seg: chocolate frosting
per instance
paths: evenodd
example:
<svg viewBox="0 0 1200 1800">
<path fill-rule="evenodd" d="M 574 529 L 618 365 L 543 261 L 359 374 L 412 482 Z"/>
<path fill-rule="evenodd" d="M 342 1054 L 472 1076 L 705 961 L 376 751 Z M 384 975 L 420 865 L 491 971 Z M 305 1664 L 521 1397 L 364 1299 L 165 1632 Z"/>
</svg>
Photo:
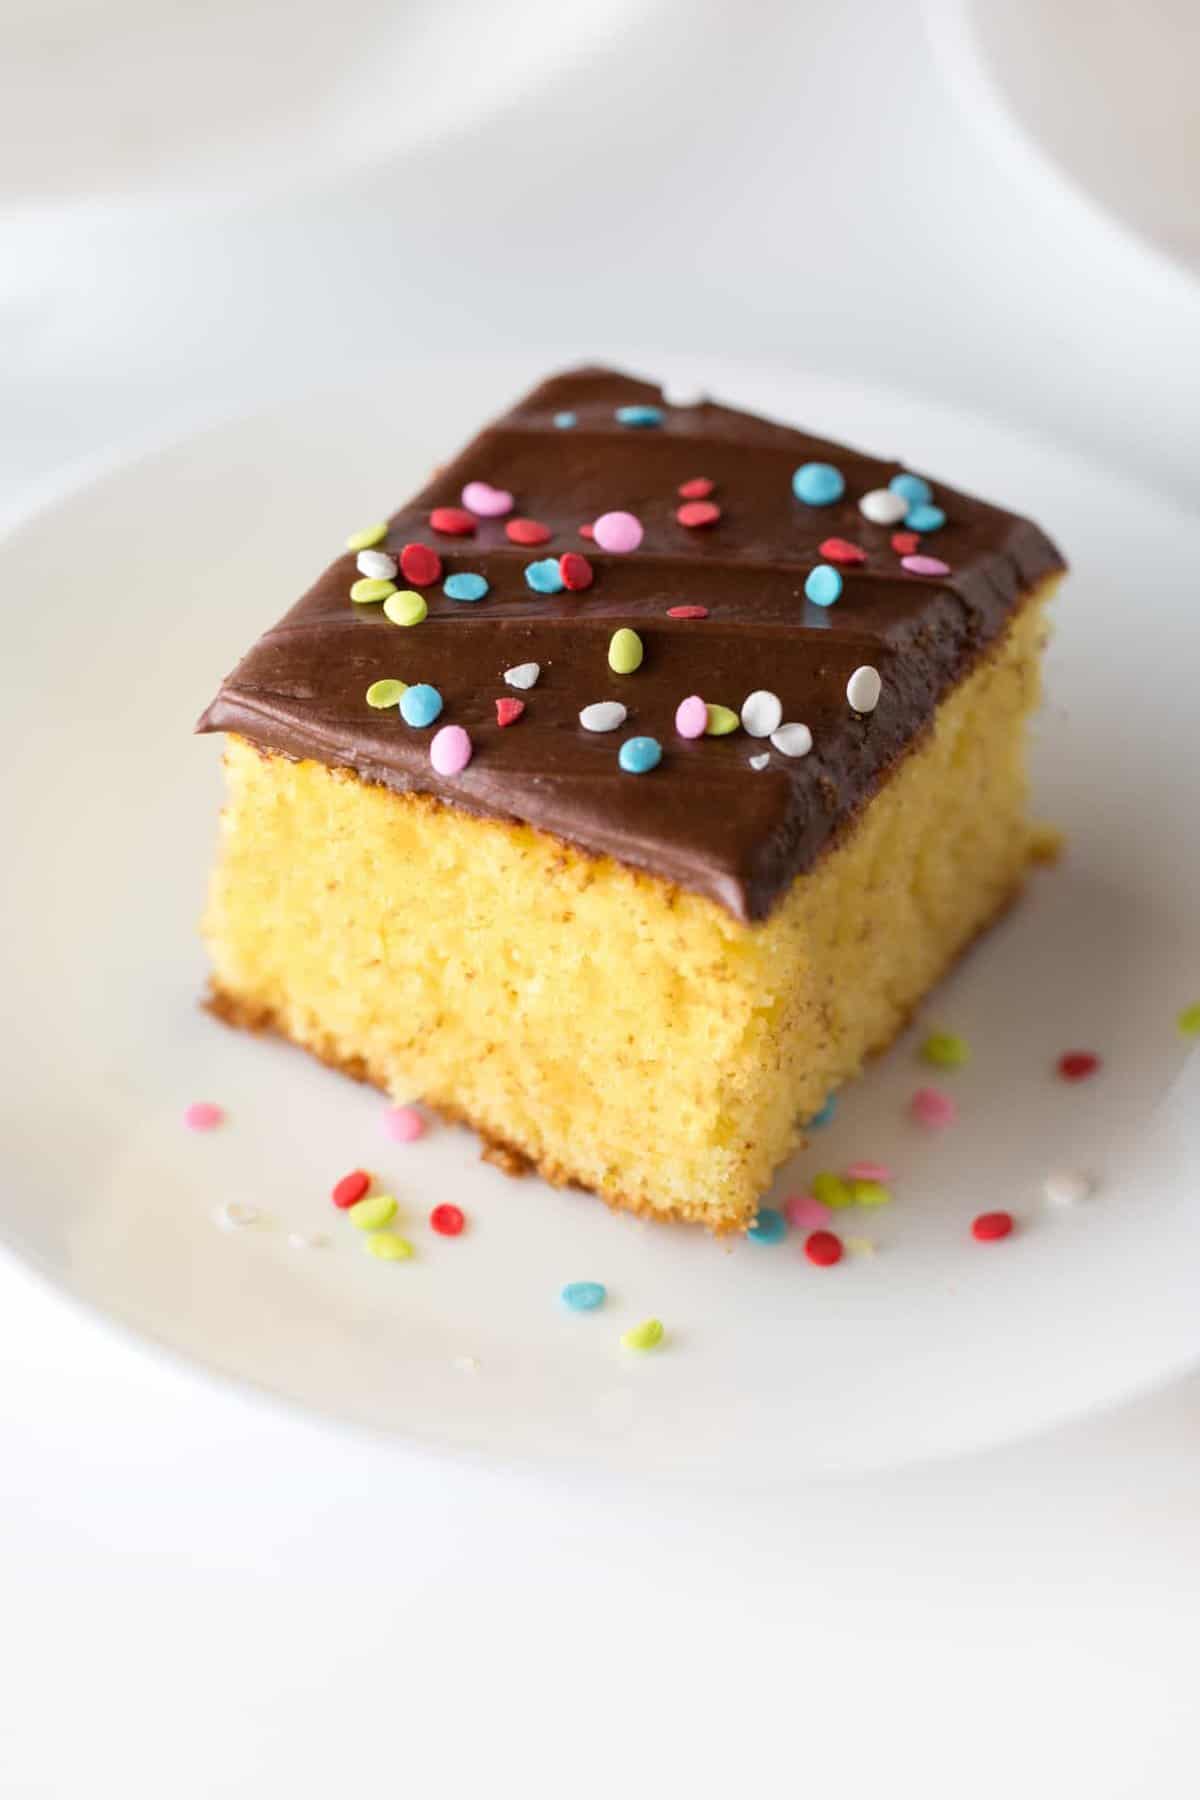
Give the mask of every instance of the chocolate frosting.
<svg viewBox="0 0 1200 1800">
<path fill-rule="evenodd" d="M 669 406 L 655 385 L 596 367 L 552 377 L 481 434 L 391 520 L 385 549 L 420 541 L 438 549 L 445 572 L 482 572 L 491 588 L 483 602 L 465 605 L 427 587 L 428 618 L 416 628 L 394 627 L 377 607 L 349 601 L 356 558 L 343 554 L 243 659 L 200 720 L 199 731 L 234 731 L 267 750 L 347 769 L 401 792 L 422 792 L 477 814 L 516 819 L 717 900 L 741 920 L 761 919 L 874 793 L 896 760 L 922 735 L 938 703 L 1000 632 L 1025 595 L 1064 561 L 1037 525 L 934 483 L 947 523 L 920 546 L 952 569 L 941 579 L 907 573 L 885 527 L 867 524 L 857 506 L 864 492 L 885 486 L 902 467 L 721 405 Z M 810 726 L 814 749 L 796 761 L 745 733 L 685 740 L 673 728 L 677 704 L 692 693 L 735 710 L 758 688 L 779 694 L 785 719 Z M 366 705 L 366 687 L 384 676 L 434 684 L 446 702 L 439 724 L 462 724 L 473 740 L 474 758 L 462 774 L 444 779 L 431 768 L 428 732 Z M 480 518 L 471 538 L 440 536 L 429 527 L 431 508 L 460 505 L 463 486 L 476 479 L 513 492 L 514 513 L 550 528 L 550 542 L 531 549 L 508 542 L 504 518 Z M 838 536 L 864 548 L 866 565 L 843 568 L 842 598 L 826 610 L 805 600 L 804 583 L 824 539 Z M 589 590 L 542 597 L 525 585 L 525 565 L 570 550 L 583 552 L 596 572 Z M 633 512 L 645 527 L 639 550 L 612 555 L 579 537 L 579 527 L 611 509 Z M 846 477 L 843 498 L 814 508 L 793 497 L 792 471 L 809 460 L 831 463 Z M 680 483 L 709 477 L 721 520 L 700 530 L 677 523 Z M 503 671 L 529 661 L 542 667 L 516 724 L 498 726 L 494 701 L 509 694 Z M 862 663 L 878 669 L 883 691 L 875 712 L 860 718 L 847 705 L 846 679 Z M 627 624 L 644 640 L 644 664 L 632 675 L 613 674 L 606 658 L 612 632 Z M 616 753 L 632 734 L 659 739 L 662 764 L 645 776 L 623 773 Z M 615 698 L 629 709 L 623 729 L 601 735 L 583 730 L 577 716 L 586 704 Z M 616 408 L 641 404 L 662 408 L 661 425 L 638 429 L 617 422 Z M 705 619 L 671 619 L 670 606 L 703 605 Z M 562 411 L 577 417 L 569 430 L 553 423 Z M 756 772 L 748 758 L 765 753 L 770 763 Z"/>
</svg>

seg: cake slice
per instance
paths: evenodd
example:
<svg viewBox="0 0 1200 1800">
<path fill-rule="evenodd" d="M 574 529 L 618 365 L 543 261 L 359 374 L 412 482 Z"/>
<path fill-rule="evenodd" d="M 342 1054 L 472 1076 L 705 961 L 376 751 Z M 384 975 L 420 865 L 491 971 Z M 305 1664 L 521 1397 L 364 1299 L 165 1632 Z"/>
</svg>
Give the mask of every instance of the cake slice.
<svg viewBox="0 0 1200 1800">
<path fill-rule="evenodd" d="M 213 963 L 212 1006 L 229 1022 L 276 1031 L 338 1068 L 473 1125 L 497 1155 L 641 1213 L 744 1229 L 772 1175 L 831 1093 L 892 1039 L 946 967 L 1017 895 L 1032 852 L 1024 760 L 1026 720 L 1037 699 L 1044 606 L 1064 563 L 1036 525 L 880 460 L 720 405 L 674 406 L 650 383 L 593 367 L 551 378 L 482 433 L 385 526 L 360 534 L 225 681 L 198 728 L 225 732 L 228 797 L 204 930 Z"/>
</svg>

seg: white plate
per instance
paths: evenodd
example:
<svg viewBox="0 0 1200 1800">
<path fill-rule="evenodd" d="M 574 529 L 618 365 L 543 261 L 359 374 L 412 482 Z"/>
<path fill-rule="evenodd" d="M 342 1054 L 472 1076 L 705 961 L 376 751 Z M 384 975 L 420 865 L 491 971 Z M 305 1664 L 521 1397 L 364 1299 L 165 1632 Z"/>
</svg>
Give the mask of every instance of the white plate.
<svg viewBox="0 0 1200 1800">
<path fill-rule="evenodd" d="M 1200 994 L 1200 845 L 1194 801 L 1200 528 L 1143 490 L 1029 440 L 892 395 L 775 370 L 710 366 L 704 374 L 723 395 L 904 456 L 1039 517 L 1072 554 L 1038 755 L 1039 806 L 1069 831 L 1071 854 L 939 992 L 926 1017 L 968 1035 L 975 1061 L 946 1081 L 961 1101 L 961 1123 L 933 1139 L 906 1122 L 906 1097 L 927 1078 L 909 1037 L 841 1099 L 839 1116 L 777 1188 L 860 1155 L 895 1162 L 897 1202 L 884 1212 L 841 1216 L 880 1247 L 829 1272 L 809 1267 L 798 1244 L 719 1246 L 701 1234 L 617 1219 L 587 1197 L 509 1180 L 480 1162 L 471 1136 L 441 1127 L 413 1148 L 388 1143 L 381 1100 L 282 1046 L 227 1032 L 196 1008 L 205 970 L 195 931 L 219 801 L 218 743 L 190 737 L 191 723 L 223 672 L 352 528 L 394 502 L 482 416 L 538 371 L 512 366 L 383 371 L 369 390 L 317 395 L 130 464 L 30 520 L 0 547 L 10 633 L 5 702 L 10 817 L 3 976 L 8 1245 L 78 1297 L 192 1359 L 326 1413 L 430 1445 L 546 1464 L 763 1484 L 963 1452 L 1083 1414 L 1182 1370 L 1200 1351 L 1197 1065 L 1176 1033 L 1175 1012 Z M 408 1266 L 377 1264 L 326 1198 L 331 1181 L 357 1163 L 372 1167 L 400 1197 L 420 1255 Z M 1056 1214 L 1039 1197 L 1046 1171 L 1082 1164 L 1100 1173 L 1102 1191 L 1088 1204 Z M 555 1298 L 566 1280 L 604 1280 L 612 1297 L 599 1314 L 566 1315 Z M 1100 1050 L 1103 1075 L 1074 1088 L 1052 1078 L 1054 1058 L 1073 1046 Z M 1023 1229 L 1003 1245 L 976 1245 L 968 1221 L 993 1206 L 1015 1210 Z M 618 1333 L 650 1313 L 665 1319 L 670 1341 L 652 1356 L 622 1352 Z M 206 1138 L 184 1132 L 179 1114 L 194 1097 L 222 1102 L 229 1124 Z M 431 1204 L 448 1198 L 469 1211 L 469 1234 L 441 1241 L 422 1223 Z M 211 1222 L 223 1198 L 253 1203 L 269 1223 L 231 1234 Z M 329 1249 L 293 1249 L 289 1231 L 330 1233 Z"/>
</svg>

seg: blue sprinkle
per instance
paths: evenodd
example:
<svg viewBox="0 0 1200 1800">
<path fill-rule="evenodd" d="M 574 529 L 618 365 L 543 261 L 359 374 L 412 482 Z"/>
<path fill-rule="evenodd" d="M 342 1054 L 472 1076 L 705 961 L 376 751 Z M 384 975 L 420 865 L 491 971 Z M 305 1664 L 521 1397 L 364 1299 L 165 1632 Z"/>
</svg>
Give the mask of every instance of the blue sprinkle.
<svg viewBox="0 0 1200 1800">
<path fill-rule="evenodd" d="M 913 504 L 924 503 L 932 500 L 932 489 L 924 479 L 917 475 L 905 472 L 898 474 L 889 481 L 889 490 Z"/>
<path fill-rule="evenodd" d="M 922 533 L 927 533 L 939 530 L 945 523 L 947 517 L 941 508 L 933 504 L 919 503 L 911 506 L 905 518 L 906 528 Z"/>
<path fill-rule="evenodd" d="M 653 428 L 661 425 L 663 418 L 661 409 L 652 405 L 627 405 L 615 409 L 615 417 L 621 425 L 632 428 Z"/>
<path fill-rule="evenodd" d="M 835 1115 L 837 1107 L 836 1095 L 831 1095 L 822 1106 L 807 1123 L 810 1129 L 823 1127 L 831 1123 Z"/>
<path fill-rule="evenodd" d="M 818 564 L 807 577 L 804 590 L 807 597 L 811 602 L 822 607 L 831 606 L 838 600 L 843 590 L 843 580 L 839 571 L 830 564 Z"/>
<path fill-rule="evenodd" d="M 573 411 L 565 410 L 559 412 L 554 415 L 553 423 L 557 429 L 569 429 L 575 426 L 577 422 L 577 416 Z"/>
<path fill-rule="evenodd" d="M 571 1310 L 592 1310 L 602 1305 L 606 1298 L 607 1290 L 602 1283 L 591 1281 L 579 1281 L 566 1284 L 561 1291 L 560 1300 Z"/>
<path fill-rule="evenodd" d="M 832 465 L 817 462 L 803 464 L 796 469 L 792 477 L 792 488 L 796 498 L 811 506 L 825 506 L 833 503 L 842 497 L 845 489 L 845 480 L 840 471 Z"/>
<path fill-rule="evenodd" d="M 620 768 L 626 772 L 637 774 L 649 772 L 659 765 L 662 755 L 661 745 L 651 737 L 640 736 L 628 739 L 621 745 L 618 758 Z"/>
<path fill-rule="evenodd" d="M 443 592 L 450 599 L 462 602 L 475 602 L 484 598 L 489 590 L 489 583 L 485 577 L 477 573 L 462 572 L 452 574 L 447 578 L 443 586 Z"/>
<path fill-rule="evenodd" d="M 776 1209 L 769 1207 L 760 1207 L 754 1222 L 749 1228 L 748 1235 L 759 1242 L 771 1244 L 780 1242 L 787 1235 L 787 1226 L 783 1214 Z"/>
<path fill-rule="evenodd" d="M 524 574 L 527 585 L 534 591 L 541 594 L 555 594 L 563 590 L 565 584 L 556 558 L 551 557 L 532 562 L 525 567 Z"/>
<path fill-rule="evenodd" d="M 438 690 L 429 684 L 419 683 L 408 687 L 399 702 L 399 710 L 406 723 L 415 727 L 424 727 L 434 722 L 442 712 L 443 700 Z"/>
</svg>

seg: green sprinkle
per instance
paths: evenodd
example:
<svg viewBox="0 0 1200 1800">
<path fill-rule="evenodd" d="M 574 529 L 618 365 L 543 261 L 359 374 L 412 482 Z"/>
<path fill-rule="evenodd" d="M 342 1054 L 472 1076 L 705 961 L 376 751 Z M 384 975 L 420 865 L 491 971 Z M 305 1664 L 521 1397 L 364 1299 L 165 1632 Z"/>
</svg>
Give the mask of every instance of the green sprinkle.
<svg viewBox="0 0 1200 1800">
<path fill-rule="evenodd" d="M 615 673 L 622 674 L 632 673 L 642 664 L 644 653 L 642 641 L 637 633 L 629 628 L 621 628 L 612 635 L 608 651 L 609 666 Z"/>
<path fill-rule="evenodd" d="M 739 728 L 740 720 L 738 713 L 724 706 L 710 703 L 707 707 L 707 722 L 705 735 L 720 736 L 728 735 Z"/>
<path fill-rule="evenodd" d="M 413 590 L 394 591 L 385 599 L 383 609 L 385 616 L 394 624 L 401 626 L 414 626 L 425 620 L 428 612 L 427 603 L 421 594 Z"/>
<path fill-rule="evenodd" d="M 387 537 L 388 527 L 386 523 L 379 523 L 352 534 L 346 540 L 346 547 L 348 551 L 356 552 L 372 548 L 382 542 Z"/>
<path fill-rule="evenodd" d="M 1186 1007 L 1178 1014 L 1177 1021 L 1178 1030 L 1182 1035 L 1190 1037 L 1200 1035 L 1200 1001 Z"/>
<path fill-rule="evenodd" d="M 940 1068 L 960 1068 L 970 1061 L 970 1049 L 965 1039 L 956 1034 L 936 1032 L 929 1035 L 922 1045 L 920 1054 L 925 1062 Z"/>
<path fill-rule="evenodd" d="M 849 1184 L 853 1203 L 862 1206 L 880 1206 L 890 1203 L 892 1199 L 891 1191 L 880 1181 L 869 1179 L 855 1179 Z"/>
<path fill-rule="evenodd" d="M 394 1232 L 380 1231 L 367 1239 L 365 1249 L 373 1256 L 381 1260 L 390 1261 L 406 1260 L 412 1257 L 413 1251 L 411 1243 Z"/>
<path fill-rule="evenodd" d="M 833 1209 L 841 1209 L 854 1204 L 854 1196 L 850 1185 L 838 1174 L 826 1171 L 814 1176 L 810 1185 L 810 1190 L 813 1197 Z"/>
<path fill-rule="evenodd" d="M 407 684 L 397 679 L 385 678 L 372 683 L 365 695 L 367 704 L 374 708 L 385 709 L 396 705 L 407 689 Z"/>
<path fill-rule="evenodd" d="M 626 1331 L 620 1340 L 623 1347 L 633 1350 L 645 1350 L 652 1349 L 660 1343 L 664 1335 L 664 1328 L 662 1322 L 655 1318 L 650 1318 Z"/>
<path fill-rule="evenodd" d="M 378 1231 L 390 1223 L 397 1211 L 397 1201 L 389 1195 L 376 1195 L 361 1200 L 347 1209 L 347 1215 L 358 1229 L 368 1232 Z"/>
<path fill-rule="evenodd" d="M 350 599 L 359 604 L 376 603 L 387 599 L 396 593 L 396 586 L 392 581 L 382 578 L 361 577 L 354 582 L 350 590 Z"/>
</svg>

